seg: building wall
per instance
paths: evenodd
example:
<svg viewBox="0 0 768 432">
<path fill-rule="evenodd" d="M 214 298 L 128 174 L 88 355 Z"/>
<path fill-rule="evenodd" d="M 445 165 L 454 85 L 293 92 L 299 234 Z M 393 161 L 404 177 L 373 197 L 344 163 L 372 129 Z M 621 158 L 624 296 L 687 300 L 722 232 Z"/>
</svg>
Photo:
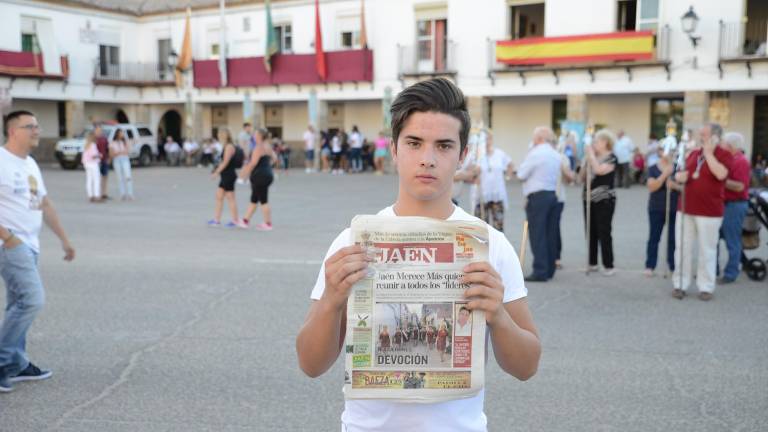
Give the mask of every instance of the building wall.
<svg viewBox="0 0 768 432">
<path fill-rule="evenodd" d="M 569 0 L 547 0 L 545 4 L 545 37 L 558 36 L 612 32 L 616 30 L 617 0 L 591 0 L 587 8 L 584 2 Z M 588 18 L 583 15 L 588 14 Z"/>
<path fill-rule="evenodd" d="M 552 98 L 546 97 L 514 97 L 512 98 L 497 98 L 493 100 L 492 113 L 492 126 L 494 137 L 494 145 L 509 154 L 515 165 L 519 165 L 527 152 L 534 128 L 538 126 L 550 126 L 552 113 Z"/>
<path fill-rule="evenodd" d="M 41 138 L 58 138 L 59 134 L 59 123 L 57 103 L 58 102 L 21 99 L 13 99 L 11 107 L 12 110 L 25 110 L 33 113 L 42 129 Z"/>
<path fill-rule="evenodd" d="M 306 129 L 309 121 L 308 107 L 307 103 L 296 102 L 294 103 L 287 103 L 283 104 L 283 140 L 287 142 L 296 143 L 300 143 L 302 140 L 302 136 Z"/>
<path fill-rule="evenodd" d="M 345 104 L 344 129 L 347 131 L 351 131 L 353 125 L 357 125 L 359 130 L 366 139 L 373 141 L 378 135 L 382 128 L 382 110 L 380 101 L 350 101 Z"/>
<path fill-rule="evenodd" d="M 729 124 L 723 128 L 726 132 L 739 132 L 745 137 L 745 149 L 748 158 L 751 158 L 752 152 L 752 144 L 754 128 L 754 107 L 755 93 L 749 92 L 734 92 L 730 94 L 730 108 L 731 112 Z"/>
<path fill-rule="evenodd" d="M 648 141 L 651 128 L 651 95 L 596 95 L 588 97 L 588 114 L 589 122 L 593 124 L 601 124 L 616 133 L 620 130 L 624 130 L 638 148 L 644 149 Z"/>
</svg>

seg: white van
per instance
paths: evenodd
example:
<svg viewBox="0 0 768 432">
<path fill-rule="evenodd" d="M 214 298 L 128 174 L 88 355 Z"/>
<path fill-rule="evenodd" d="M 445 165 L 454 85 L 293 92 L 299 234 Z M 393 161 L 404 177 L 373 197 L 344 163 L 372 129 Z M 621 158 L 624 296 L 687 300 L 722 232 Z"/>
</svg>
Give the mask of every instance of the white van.
<svg viewBox="0 0 768 432">
<path fill-rule="evenodd" d="M 148 166 L 158 156 L 157 142 L 155 136 L 148 127 L 144 125 L 124 124 L 106 124 L 101 125 L 104 136 L 110 141 L 113 139 L 115 133 L 118 129 L 122 129 L 124 133 L 124 137 L 132 144 L 130 156 L 131 160 L 140 166 Z M 62 140 L 58 141 L 55 148 L 55 156 L 63 169 L 75 169 L 80 165 L 82 153 L 84 148 L 85 136 L 94 129 L 90 127 L 74 138 Z"/>
</svg>

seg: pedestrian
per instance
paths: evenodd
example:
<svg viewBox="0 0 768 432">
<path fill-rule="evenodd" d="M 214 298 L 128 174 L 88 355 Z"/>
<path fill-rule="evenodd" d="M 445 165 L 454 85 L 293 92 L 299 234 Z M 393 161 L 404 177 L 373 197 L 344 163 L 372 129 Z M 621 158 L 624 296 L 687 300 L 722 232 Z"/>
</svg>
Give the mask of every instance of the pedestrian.
<svg viewBox="0 0 768 432">
<path fill-rule="evenodd" d="M 309 173 L 313 172 L 314 168 L 315 150 L 315 143 L 316 139 L 314 127 L 310 124 L 305 132 L 303 136 L 305 152 L 305 172 Z"/>
<path fill-rule="evenodd" d="M 15 382 L 44 380 L 51 377 L 52 372 L 40 368 L 30 361 L 26 350 L 28 330 L 45 303 L 45 293 L 38 267 L 40 229 L 43 221 L 58 237 L 64 252 L 64 261 L 73 261 L 75 252 L 61 224 L 53 203 L 49 198 L 39 167 L 29 153 L 38 148 L 41 130 L 34 114 L 28 111 L 13 111 L 6 116 L 3 129 L 7 138 L 6 144 L 0 148 L 0 274 L 6 286 L 6 306 L 0 333 L 0 392 L 11 392 Z"/>
<path fill-rule="evenodd" d="M 634 148 L 633 162 L 634 182 L 637 184 L 642 184 L 645 173 L 645 158 L 638 148 Z"/>
<path fill-rule="evenodd" d="M 249 155 L 252 151 L 255 146 L 255 140 L 253 136 L 253 130 L 251 122 L 245 122 L 241 131 L 238 135 L 237 145 L 242 149 L 245 155 Z"/>
<path fill-rule="evenodd" d="M 331 140 L 331 147 L 333 162 L 333 171 L 332 171 L 334 175 L 340 175 L 344 173 L 342 166 L 343 147 L 342 144 L 342 135 L 341 131 L 337 131 L 333 136 Z"/>
<path fill-rule="evenodd" d="M 167 163 L 168 166 L 179 166 L 181 158 L 181 146 L 175 140 L 172 136 L 166 136 L 166 142 L 164 146 L 164 149 L 166 153 Z"/>
<path fill-rule="evenodd" d="M 675 167 L 670 155 L 665 155 L 663 150 L 660 146 L 657 150 L 658 154 L 657 162 L 648 169 L 647 187 L 649 191 L 649 197 L 647 207 L 649 226 L 649 235 L 647 243 L 644 276 L 653 277 L 658 259 L 658 247 L 665 225 L 667 230 L 666 263 L 670 272 L 674 272 L 675 266 L 674 260 L 675 248 L 675 228 L 678 198 L 678 192 L 673 181 Z M 666 201 L 669 193 L 669 202 Z"/>
<path fill-rule="evenodd" d="M 121 200 L 134 200 L 130 158 L 131 146 L 131 142 L 125 138 L 123 129 L 117 128 L 114 134 L 113 139 L 110 143 L 110 154 L 112 158 L 112 162 L 117 178 Z"/>
<path fill-rule="evenodd" d="M 480 221 L 452 203 L 450 199 L 454 172 L 465 156 L 470 126 L 470 120 L 463 94 L 451 81 L 439 78 L 420 82 L 400 92 L 392 105 L 393 160 L 399 176 L 399 188 L 396 202 L 379 213 L 390 217 L 407 216 L 420 216 L 459 221 Z M 530 378 L 537 371 L 541 350 L 541 343 L 525 298 L 527 294 L 519 262 L 512 246 L 503 234 L 489 226 L 489 262 L 478 262 L 468 265 L 461 281 L 469 286 L 465 292 L 470 310 L 484 311 L 495 359 L 502 370 L 522 380 Z M 352 244 L 349 229 L 345 229 L 331 244 L 312 291 L 310 308 L 296 341 L 299 367 L 310 377 L 318 377 L 331 368 L 345 345 L 347 304 L 352 286 L 366 275 L 369 260 L 361 246 Z M 426 404 L 407 404 L 382 400 L 363 400 L 347 401 L 341 418 L 346 430 L 409 430 L 432 431 L 455 430 L 459 424 L 462 430 L 486 430 L 486 417 L 483 411 L 484 392 L 467 398 Z"/>
<path fill-rule="evenodd" d="M 247 228 L 247 226 L 239 219 L 235 194 L 235 185 L 237 178 L 237 174 L 236 170 L 243 166 L 245 156 L 241 147 L 237 146 L 233 143 L 231 135 L 228 129 L 224 128 L 219 128 L 218 133 L 218 141 L 224 143 L 223 154 L 221 162 L 211 175 L 212 180 L 219 177 L 219 184 L 216 193 L 216 197 L 214 214 L 214 218 L 207 222 L 209 227 L 217 227 L 221 226 L 221 214 L 223 209 L 224 199 L 228 201 L 231 217 L 231 221 L 224 226 L 228 228 Z"/>
<path fill-rule="evenodd" d="M 352 130 L 348 137 L 349 149 L 349 157 L 351 164 L 351 173 L 358 173 L 363 171 L 362 149 L 364 140 L 356 125 L 353 125 Z"/>
<path fill-rule="evenodd" d="M 273 229 L 271 215 L 271 209 L 268 200 L 268 190 L 274 179 L 272 168 L 276 161 L 276 157 L 271 146 L 268 139 L 268 132 L 263 129 L 258 129 L 255 134 L 255 140 L 256 144 L 250 157 L 249 162 L 243 169 L 240 174 L 240 179 L 244 180 L 249 177 L 252 191 L 249 205 L 243 217 L 243 223 L 247 228 L 254 213 L 259 205 L 261 206 L 263 218 L 263 222 L 255 226 L 256 230 L 269 231 Z"/>
<path fill-rule="evenodd" d="M 627 136 L 623 130 L 618 130 L 617 139 L 615 146 L 614 153 L 617 159 L 616 172 L 616 187 L 630 188 L 630 164 L 635 147 L 631 139 Z"/>
<path fill-rule="evenodd" d="M 560 155 L 553 147 L 555 136 L 551 129 L 547 127 L 537 127 L 533 133 L 533 146 L 518 168 L 517 173 L 518 178 L 523 181 L 522 190 L 525 197 L 525 210 L 529 228 L 531 249 L 533 256 L 533 272 L 524 279 L 531 282 L 543 282 L 552 278 L 556 272 L 555 263 L 557 255 L 557 222 L 558 202 L 556 191 L 561 169 L 562 160 Z M 487 176 L 484 171 L 481 176 Z"/>
<path fill-rule="evenodd" d="M 85 139 L 84 149 L 81 160 L 86 173 L 86 191 L 90 202 L 94 203 L 101 202 L 100 175 L 99 169 L 100 161 L 100 154 L 97 147 L 94 132 L 87 132 Z"/>
<path fill-rule="evenodd" d="M 385 136 L 383 131 L 379 133 L 379 134 L 375 142 L 374 158 L 374 162 L 377 175 L 384 175 L 384 170 L 385 163 L 388 155 L 389 139 Z"/>
<path fill-rule="evenodd" d="M 186 166 L 193 166 L 199 164 L 201 149 L 199 144 L 193 138 L 187 137 L 184 141 L 182 147 L 185 163 Z"/>
<path fill-rule="evenodd" d="M 100 200 L 107 200 L 111 198 L 108 195 L 108 176 L 110 167 L 111 159 L 109 147 L 109 142 L 103 131 L 102 127 L 99 125 L 95 125 L 94 132 L 96 139 L 97 148 L 100 154 L 100 166 L 99 164 L 101 178 L 100 184 L 100 188 L 102 195 Z"/>
<path fill-rule="evenodd" d="M 673 279 L 673 296 L 678 299 L 684 299 L 692 279 L 692 262 L 694 250 L 694 244 L 698 244 L 696 281 L 700 300 L 707 301 L 712 300 L 715 287 L 717 245 L 725 208 L 725 185 L 732 162 L 732 155 L 721 146 L 722 127 L 715 123 L 709 123 L 700 129 L 696 146 L 686 158 L 685 165 L 675 176 L 676 181 L 684 185 L 683 194 L 679 203 L 676 224 L 675 273 Z"/>
<path fill-rule="evenodd" d="M 332 154 L 331 150 L 329 132 L 327 131 L 321 131 L 321 147 L 320 151 L 321 159 L 321 171 L 324 173 L 329 173 L 331 170 L 331 162 Z"/>
<path fill-rule="evenodd" d="M 742 253 L 742 225 L 748 209 L 749 191 L 751 168 L 748 160 L 741 151 L 744 146 L 744 138 L 740 133 L 730 132 L 723 135 L 723 148 L 729 151 L 732 156 L 732 162 L 725 185 L 724 199 L 725 205 L 722 224 L 720 230 L 720 238 L 725 240 L 728 253 L 728 259 L 726 265 L 718 282 L 722 284 L 733 283 L 737 278 L 740 271 L 739 266 Z M 721 269 L 718 261 L 717 270 Z"/>
<path fill-rule="evenodd" d="M 210 165 L 214 165 L 215 151 L 212 139 L 207 138 L 203 140 L 202 149 L 202 153 L 201 157 L 200 162 L 204 167 L 208 167 Z"/>
<path fill-rule="evenodd" d="M 569 147 L 567 139 L 564 148 L 559 149 L 561 161 L 560 172 L 558 179 L 556 191 L 557 201 L 555 228 L 555 237 L 556 241 L 555 256 L 555 270 L 562 269 L 562 264 L 561 260 L 562 250 L 561 220 L 566 200 L 566 194 L 567 186 L 575 181 L 577 175 L 573 170 L 573 158 L 567 155 L 566 151 Z"/>
<path fill-rule="evenodd" d="M 594 143 L 585 147 L 585 160 L 580 175 L 585 184 L 583 192 L 583 205 L 586 222 L 586 207 L 588 202 L 590 206 L 589 235 L 589 271 L 595 271 L 599 269 L 597 263 L 598 244 L 602 255 L 603 273 L 606 277 L 615 275 L 612 239 L 612 221 L 615 209 L 616 199 L 614 185 L 617 161 L 615 154 L 612 152 L 616 138 L 612 132 L 606 129 L 602 129 L 595 134 Z M 591 175 L 591 193 L 590 198 L 586 196 L 586 182 L 590 180 L 585 177 L 588 169 Z"/>
<path fill-rule="evenodd" d="M 504 212 L 508 205 L 508 196 L 506 188 L 506 178 L 511 177 L 514 169 L 511 159 L 503 150 L 494 147 L 492 131 L 486 130 L 486 152 L 476 163 L 474 169 L 479 181 L 481 196 L 477 192 L 477 184 L 474 188 L 475 203 L 474 216 L 481 217 L 496 229 L 503 232 L 504 228 Z"/>
</svg>

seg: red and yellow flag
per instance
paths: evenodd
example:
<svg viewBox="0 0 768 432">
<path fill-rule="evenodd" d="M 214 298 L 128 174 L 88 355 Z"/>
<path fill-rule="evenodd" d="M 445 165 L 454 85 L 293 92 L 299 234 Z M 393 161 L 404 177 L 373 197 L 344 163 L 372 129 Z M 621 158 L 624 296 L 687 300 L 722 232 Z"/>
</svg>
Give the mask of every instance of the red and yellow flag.
<svg viewBox="0 0 768 432">
<path fill-rule="evenodd" d="M 654 56 L 653 31 L 631 31 L 612 33 L 556 37 L 530 38 L 507 41 L 497 41 L 496 46 L 496 58 L 498 62 L 513 65 L 613 61 L 651 60 Z"/>
</svg>

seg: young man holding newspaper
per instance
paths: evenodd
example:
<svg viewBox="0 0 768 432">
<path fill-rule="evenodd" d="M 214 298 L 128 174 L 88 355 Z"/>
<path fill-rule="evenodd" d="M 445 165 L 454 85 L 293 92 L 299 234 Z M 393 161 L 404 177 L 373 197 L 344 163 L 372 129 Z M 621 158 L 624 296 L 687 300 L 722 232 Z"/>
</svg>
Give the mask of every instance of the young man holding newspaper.
<svg viewBox="0 0 768 432">
<path fill-rule="evenodd" d="M 415 84 L 400 93 L 391 108 L 393 139 L 391 153 L 399 175 L 399 193 L 395 204 L 378 212 L 385 217 L 419 216 L 451 221 L 480 221 L 452 203 L 451 192 L 454 174 L 466 155 L 470 121 L 463 93 L 448 80 L 434 79 Z M 537 369 L 541 351 L 539 337 L 527 305 L 525 287 L 519 261 L 513 248 L 503 234 L 489 226 L 488 262 L 476 262 L 466 265 L 461 282 L 469 285 L 464 294 L 469 309 L 484 312 L 496 361 L 503 370 L 521 380 L 532 377 Z M 296 342 L 300 367 L 309 376 L 316 377 L 326 372 L 337 359 L 344 345 L 347 326 L 347 301 L 354 284 L 365 278 L 372 259 L 362 246 L 354 245 L 348 228 L 333 240 L 311 295 L 313 302 Z M 440 431 L 448 430 L 486 431 L 486 418 L 483 412 L 484 390 L 471 397 L 429 404 L 392 402 L 381 400 L 347 400 L 341 419 L 346 431 L 399 430 Z"/>
</svg>

